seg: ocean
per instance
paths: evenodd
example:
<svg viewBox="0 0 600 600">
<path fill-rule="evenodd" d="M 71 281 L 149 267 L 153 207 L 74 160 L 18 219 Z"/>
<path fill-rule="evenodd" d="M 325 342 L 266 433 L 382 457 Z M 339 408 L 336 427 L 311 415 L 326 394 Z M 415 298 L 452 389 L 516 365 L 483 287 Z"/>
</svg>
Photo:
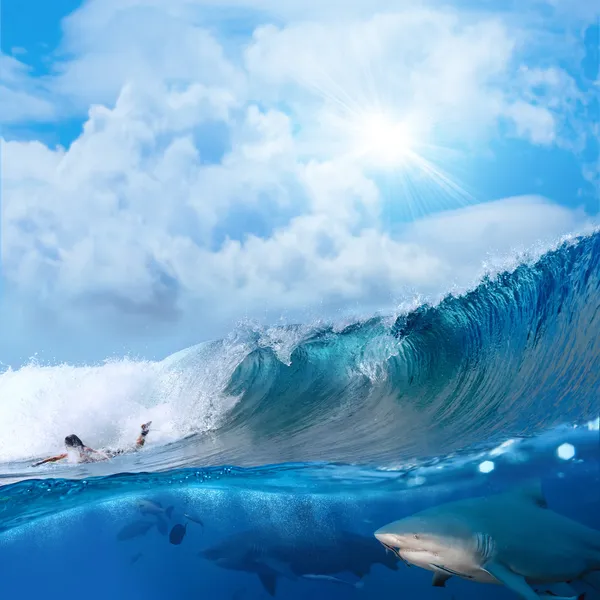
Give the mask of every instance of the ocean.
<svg viewBox="0 0 600 600">
<path fill-rule="evenodd" d="M 423 509 L 456 499 L 501 493 L 540 481 L 550 509 L 600 530 L 600 232 L 568 240 L 544 254 L 487 277 L 472 289 L 402 313 L 338 322 L 271 327 L 241 325 L 224 338 L 187 348 L 159 362 L 125 358 L 87 366 L 30 364 L 0 373 L 0 567 L 3 598 L 161 599 L 166 598 L 265 599 L 409 598 L 458 600 L 516 598 L 507 588 L 452 577 L 444 588 L 431 586 L 431 572 L 396 561 L 372 535 L 381 526 Z M 63 449 L 63 437 L 74 432 L 90 447 L 102 449 L 132 445 L 143 422 L 153 422 L 146 447 L 102 463 L 30 465 Z M 250 555 L 264 557 L 260 568 L 248 568 Z M 320 570 L 321 578 L 298 576 Z M 584 586 L 589 599 L 600 595 Z"/>
</svg>

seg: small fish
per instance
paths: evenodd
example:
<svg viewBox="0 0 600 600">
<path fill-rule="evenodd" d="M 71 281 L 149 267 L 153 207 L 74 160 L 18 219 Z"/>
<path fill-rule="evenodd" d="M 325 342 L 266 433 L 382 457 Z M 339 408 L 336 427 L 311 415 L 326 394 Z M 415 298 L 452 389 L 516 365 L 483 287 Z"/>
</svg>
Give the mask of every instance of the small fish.
<svg viewBox="0 0 600 600">
<path fill-rule="evenodd" d="M 328 575 L 320 574 L 306 574 L 301 577 L 308 579 L 326 581 L 348 585 L 355 588 L 360 589 L 364 587 L 364 581 L 352 582 L 343 579 Z"/>
<path fill-rule="evenodd" d="M 130 560 L 130 564 L 132 565 L 136 563 L 143 555 L 142 552 L 139 552 L 132 556 L 132 557 Z"/>
<path fill-rule="evenodd" d="M 154 525 L 154 523 L 150 521 L 136 521 L 125 526 L 118 532 L 117 537 L 118 541 L 123 541 L 135 538 L 146 534 Z"/>
<path fill-rule="evenodd" d="M 186 513 L 185 512 L 184 517 L 188 519 L 188 520 L 200 525 L 203 529 L 204 528 L 204 524 L 202 520 L 197 517 L 190 516 L 190 515 Z"/>
<path fill-rule="evenodd" d="M 182 541 L 186 533 L 187 523 L 185 526 L 180 524 L 176 524 L 172 529 L 169 535 L 169 540 L 171 544 L 177 545 L 181 544 Z"/>
</svg>

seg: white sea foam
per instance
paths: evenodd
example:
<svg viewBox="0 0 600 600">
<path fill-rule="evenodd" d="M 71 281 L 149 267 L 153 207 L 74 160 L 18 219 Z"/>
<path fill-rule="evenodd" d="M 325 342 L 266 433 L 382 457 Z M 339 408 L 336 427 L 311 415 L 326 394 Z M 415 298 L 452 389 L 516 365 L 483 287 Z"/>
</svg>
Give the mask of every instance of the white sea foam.
<svg viewBox="0 0 600 600">
<path fill-rule="evenodd" d="M 222 347 L 205 351 L 200 347 L 195 347 L 160 362 L 139 361 L 122 359 L 95 366 L 45 366 L 33 363 L 16 370 L 9 369 L 0 375 L 0 462 L 9 462 L 64 451 L 64 436 L 75 433 L 88 445 L 95 448 L 117 448 L 131 446 L 139 433 L 141 423 L 153 420 L 153 430 L 147 441 L 148 447 L 173 441 L 191 433 L 208 430 L 216 426 L 235 400 L 222 395 L 223 386 L 248 349 L 240 345 L 230 345 L 224 353 Z"/>
</svg>

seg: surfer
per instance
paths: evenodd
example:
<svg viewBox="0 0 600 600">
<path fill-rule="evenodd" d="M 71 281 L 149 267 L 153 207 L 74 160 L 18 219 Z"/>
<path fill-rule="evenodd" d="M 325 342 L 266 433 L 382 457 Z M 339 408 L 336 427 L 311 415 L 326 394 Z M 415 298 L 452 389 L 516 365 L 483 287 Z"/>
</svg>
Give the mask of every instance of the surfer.
<svg viewBox="0 0 600 600">
<path fill-rule="evenodd" d="M 47 463 L 60 461 L 70 456 L 74 458 L 76 462 L 81 463 L 97 462 L 110 459 L 117 455 L 127 452 L 127 450 L 123 449 L 100 451 L 87 447 L 77 435 L 71 434 L 66 437 L 64 441 L 67 452 L 56 456 L 49 457 L 32 465 L 37 466 Z M 145 439 L 150 430 L 151 420 L 141 426 L 141 432 L 136 441 L 134 450 L 140 449 L 145 443 Z"/>
</svg>

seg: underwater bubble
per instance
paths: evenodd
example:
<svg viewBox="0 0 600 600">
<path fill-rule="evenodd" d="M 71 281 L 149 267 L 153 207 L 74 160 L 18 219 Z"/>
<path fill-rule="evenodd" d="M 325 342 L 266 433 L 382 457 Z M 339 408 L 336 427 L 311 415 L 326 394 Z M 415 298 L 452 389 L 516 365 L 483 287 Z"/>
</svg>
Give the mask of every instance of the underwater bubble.
<svg viewBox="0 0 600 600">
<path fill-rule="evenodd" d="M 572 459 L 575 455 L 575 449 L 573 445 L 568 443 L 565 443 L 557 448 L 557 453 L 558 457 L 564 460 L 568 460 Z"/>
<path fill-rule="evenodd" d="M 483 461 L 479 466 L 479 471 L 482 473 L 489 473 L 494 470 L 495 466 L 493 461 Z"/>
</svg>

